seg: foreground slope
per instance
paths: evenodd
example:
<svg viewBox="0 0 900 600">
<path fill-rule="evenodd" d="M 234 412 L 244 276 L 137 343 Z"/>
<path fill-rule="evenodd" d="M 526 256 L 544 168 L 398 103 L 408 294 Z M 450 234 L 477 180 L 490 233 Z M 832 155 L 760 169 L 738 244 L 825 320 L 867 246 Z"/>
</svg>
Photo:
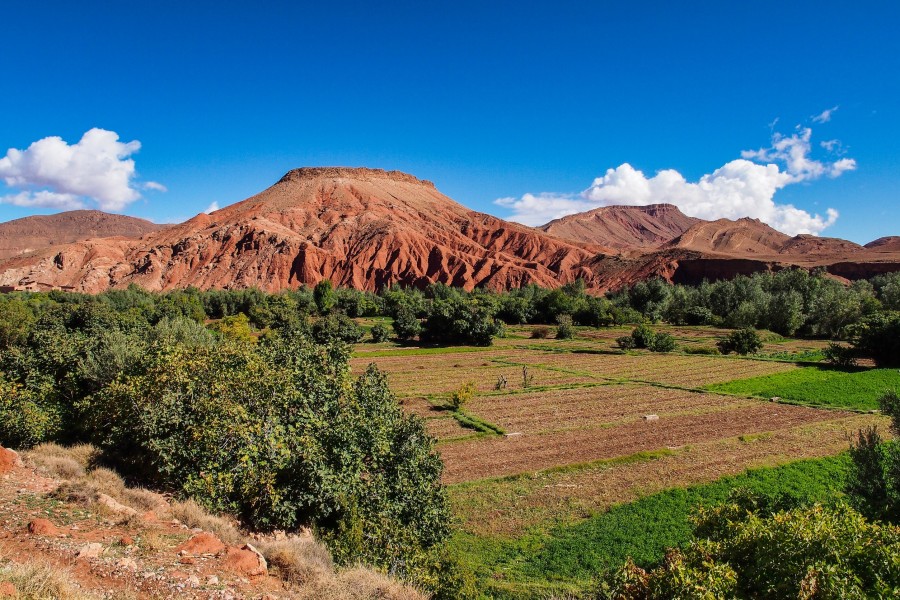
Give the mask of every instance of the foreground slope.
<svg viewBox="0 0 900 600">
<path fill-rule="evenodd" d="M 506 288 L 532 283 L 552 287 L 591 273 L 578 265 L 607 249 L 563 241 L 535 230 L 470 210 L 439 193 L 432 183 L 395 171 L 341 168 L 306 168 L 291 171 L 270 188 L 249 199 L 136 240 L 89 240 L 32 258 L 8 261 L 1 267 L 0 284 L 64 286 L 91 293 L 135 283 L 153 291 L 184 287 L 219 288 L 256 286 L 270 291 L 331 279 L 334 284 L 372 290 L 395 283 L 419 285 L 437 281 L 469 289 L 478 286 Z"/>
<path fill-rule="evenodd" d="M 110 214 L 94 210 L 77 210 L 50 215 L 37 215 L 0 223 L 0 259 L 42 250 L 54 246 L 95 238 L 118 236 L 134 238 L 166 227 L 141 219 L 124 215 Z"/>
</svg>

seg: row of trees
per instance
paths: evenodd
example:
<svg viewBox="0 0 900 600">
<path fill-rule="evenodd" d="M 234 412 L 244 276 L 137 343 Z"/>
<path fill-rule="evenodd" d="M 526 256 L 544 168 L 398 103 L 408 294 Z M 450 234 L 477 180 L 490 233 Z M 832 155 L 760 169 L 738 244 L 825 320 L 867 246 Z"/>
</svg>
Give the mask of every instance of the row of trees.
<svg viewBox="0 0 900 600">
<path fill-rule="evenodd" d="M 762 273 L 696 286 L 672 285 L 656 278 L 605 296 L 589 295 L 581 279 L 552 290 L 531 285 L 501 293 L 481 289 L 468 292 L 437 283 L 420 290 L 395 286 L 377 293 L 335 288 L 326 280 L 313 287 L 268 294 L 256 289 L 200 291 L 192 288 L 154 295 L 135 286 L 101 294 L 96 298 L 116 311 L 155 323 L 165 318 L 184 317 L 198 322 L 244 314 L 257 329 L 280 328 L 305 322 L 310 317 L 338 313 L 351 317 L 390 316 L 396 321 L 395 332 L 403 340 L 419 336 L 440 343 L 485 343 L 502 331 L 501 324 L 554 324 L 564 315 L 572 319 L 572 324 L 597 327 L 618 324 L 662 321 L 682 325 L 710 325 L 771 330 L 782 335 L 833 338 L 846 337 L 849 328 L 877 314 L 900 310 L 900 272 L 844 285 L 820 272 L 789 269 L 773 273 Z M 0 348 L 19 339 L 28 324 L 51 305 L 86 303 L 88 296 L 61 292 L 33 294 L 11 294 L 0 298 Z"/>
</svg>

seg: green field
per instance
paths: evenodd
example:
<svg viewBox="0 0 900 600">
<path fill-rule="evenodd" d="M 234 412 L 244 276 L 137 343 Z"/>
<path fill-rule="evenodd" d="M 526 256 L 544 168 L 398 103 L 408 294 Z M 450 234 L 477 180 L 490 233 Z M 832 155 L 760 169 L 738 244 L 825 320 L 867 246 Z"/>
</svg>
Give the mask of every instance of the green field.
<svg viewBox="0 0 900 600">
<path fill-rule="evenodd" d="M 690 515 L 697 506 L 718 504 L 727 499 L 733 488 L 745 487 L 769 497 L 785 495 L 798 500 L 827 502 L 841 495 L 849 462 L 848 456 L 843 454 L 836 457 L 799 461 L 784 466 L 750 470 L 740 475 L 720 479 L 712 483 L 668 490 L 628 503 L 615 506 L 607 511 L 576 522 L 558 524 L 547 530 L 540 528 L 516 538 L 492 538 L 465 533 L 458 533 L 453 541 L 456 548 L 474 570 L 479 580 L 479 586 L 487 597 L 514 598 L 541 598 L 552 594 L 577 593 L 586 590 L 602 570 L 619 566 L 630 556 L 640 565 L 649 566 L 661 560 L 666 549 L 687 542 L 691 532 Z"/>
<path fill-rule="evenodd" d="M 845 370 L 823 367 L 804 367 L 791 371 L 709 385 L 707 390 L 767 398 L 780 397 L 785 400 L 812 405 L 861 410 L 873 410 L 878 408 L 877 399 L 889 390 L 900 391 L 900 370 L 895 369 Z"/>
</svg>

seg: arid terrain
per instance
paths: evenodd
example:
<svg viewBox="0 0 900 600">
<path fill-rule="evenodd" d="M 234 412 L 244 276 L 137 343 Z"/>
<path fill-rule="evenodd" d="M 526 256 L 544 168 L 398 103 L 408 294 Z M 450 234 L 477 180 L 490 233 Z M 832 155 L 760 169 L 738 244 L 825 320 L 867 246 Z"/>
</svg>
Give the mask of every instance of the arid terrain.
<svg viewBox="0 0 900 600">
<path fill-rule="evenodd" d="M 551 288 L 582 277 L 590 289 L 600 292 L 654 277 L 690 283 L 792 266 L 821 267 L 844 279 L 866 278 L 900 268 L 900 252 L 894 239 L 879 240 L 865 247 L 847 241 L 809 236 L 789 237 L 754 219 L 704 221 L 686 216 L 672 205 L 606 207 L 559 219 L 536 230 L 468 209 L 440 193 L 432 183 L 401 172 L 358 168 L 304 168 L 290 171 L 278 183 L 254 197 L 166 228 L 126 217 L 108 216 L 109 224 L 92 228 L 78 224 L 89 217 L 80 212 L 42 218 L 43 230 L 27 219 L 4 224 L 0 240 L 7 239 L 0 252 L 0 285 L 26 290 L 62 288 L 93 293 L 134 283 L 154 291 L 196 286 L 201 289 L 255 287 L 271 291 L 314 284 L 327 278 L 337 285 L 374 290 L 396 283 L 417 287 L 436 281 L 467 289 L 482 287 L 506 289 L 532 283 Z"/>
</svg>

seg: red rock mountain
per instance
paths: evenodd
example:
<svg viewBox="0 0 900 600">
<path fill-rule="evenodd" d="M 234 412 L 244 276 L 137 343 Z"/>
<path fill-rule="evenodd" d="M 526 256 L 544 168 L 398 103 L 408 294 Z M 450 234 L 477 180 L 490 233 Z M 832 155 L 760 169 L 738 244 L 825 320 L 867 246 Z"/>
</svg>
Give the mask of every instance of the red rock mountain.
<svg viewBox="0 0 900 600">
<path fill-rule="evenodd" d="M 31 216 L 6 222 L 0 224 L 0 259 L 45 249 L 52 246 L 65 244 L 89 239 L 115 236 L 138 237 L 165 227 L 146 220 L 123 215 L 110 214 L 94 210 L 79 210 L 45 216 Z"/>
<path fill-rule="evenodd" d="M 886 236 L 873 241 L 865 245 L 865 248 L 879 252 L 900 252 L 900 236 Z"/>
<path fill-rule="evenodd" d="M 476 286 L 506 288 L 532 283 L 551 287 L 591 273 L 578 266 L 605 248 L 567 242 L 532 229 L 467 209 L 437 191 L 433 184 L 396 171 L 341 168 L 308 168 L 291 171 L 270 188 L 246 200 L 134 240 L 87 240 L 29 258 L 10 259 L 0 266 L 0 284 L 24 287 L 63 287 L 92 292 L 135 283 L 154 291 L 195 285 L 200 288 L 257 286 L 268 291 L 315 283 L 327 277 L 337 285 L 373 290 L 394 283 L 417 285 L 438 281 L 470 289 Z"/>
<path fill-rule="evenodd" d="M 585 212 L 560 218 L 543 225 L 540 229 L 555 236 L 574 241 L 604 246 L 620 250 L 644 250 L 658 248 L 685 232 L 701 220 L 683 214 L 676 206 L 669 204 L 657 204 L 645 206 L 616 206 L 602 207 Z"/>
<path fill-rule="evenodd" d="M 135 283 L 152 291 L 196 286 L 203 289 L 256 286 L 269 291 L 314 284 L 326 277 L 338 285 L 373 290 L 395 283 L 419 286 L 436 281 L 469 289 L 479 286 L 501 289 L 533 283 L 552 288 L 581 277 L 595 293 L 654 277 L 687 284 L 794 266 L 806 268 L 823 267 L 838 278 L 855 279 L 900 270 L 899 238 L 884 238 L 864 247 L 842 240 L 804 235 L 789 237 L 754 219 L 704 221 L 685 216 L 673 206 L 609 207 L 560 219 L 536 230 L 468 209 L 440 193 L 431 183 L 397 171 L 343 168 L 305 168 L 291 171 L 272 187 L 244 201 L 141 236 L 87 239 L 0 260 L 0 285 L 21 289 L 60 288 L 94 292 Z"/>
</svg>

